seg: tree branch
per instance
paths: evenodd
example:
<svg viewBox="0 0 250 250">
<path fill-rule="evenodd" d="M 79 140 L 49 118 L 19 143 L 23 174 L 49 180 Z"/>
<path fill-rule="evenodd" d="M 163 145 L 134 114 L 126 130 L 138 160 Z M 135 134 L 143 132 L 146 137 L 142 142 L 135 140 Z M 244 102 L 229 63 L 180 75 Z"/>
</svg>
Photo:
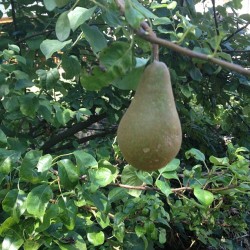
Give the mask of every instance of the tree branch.
<svg viewBox="0 0 250 250">
<path fill-rule="evenodd" d="M 167 40 L 152 36 L 149 34 L 141 30 L 137 32 L 138 35 L 148 41 L 152 43 L 156 43 L 163 46 L 167 47 L 179 53 L 187 56 L 192 58 L 196 58 L 216 64 L 221 66 L 221 67 L 229 69 L 244 75 L 250 76 L 250 70 L 248 70 L 239 65 L 215 58 L 208 55 L 193 51 L 189 49 L 182 47 Z"/>
<path fill-rule="evenodd" d="M 80 144 L 82 144 L 94 139 L 99 138 L 105 137 L 106 136 L 110 134 L 114 134 L 116 131 L 116 129 L 112 129 L 114 130 L 109 130 L 102 133 L 98 133 L 87 136 L 82 138 L 76 141 Z M 66 144 L 56 148 L 56 149 L 54 150 L 59 151 L 67 149 L 70 149 L 72 147 L 72 143 L 70 142 L 71 143 L 66 143 Z M 50 151 L 51 153 L 51 150 Z"/>
<path fill-rule="evenodd" d="M 215 25 L 216 31 L 217 36 L 219 36 L 219 31 L 217 18 L 216 14 L 215 1 L 216 0 L 210 0 L 212 1 L 212 5 L 214 18 Z"/>
<path fill-rule="evenodd" d="M 245 24 L 245 25 L 238 29 L 233 33 L 227 37 L 227 38 L 222 41 L 222 43 L 224 43 L 231 39 L 233 37 L 238 33 L 247 28 L 250 23 L 249 22 Z"/>
<path fill-rule="evenodd" d="M 69 137 L 82 130 L 85 129 L 91 125 L 105 118 L 106 114 L 104 112 L 103 114 L 91 116 L 87 121 L 85 121 L 78 123 L 74 124 L 72 127 L 53 136 L 46 142 L 44 144 L 41 148 L 44 152 L 45 153 L 52 147 L 58 143 Z"/>
<path fill-rule="evenodd" d="M 19 40 L 18 39 L 18 43 L 20 43 L 34 37 L 42 35 L 53 32 L 55 30 L 49 29 L 51 30 L 47 30 L 35 33 L 31 35 L 25 37 Z"/>
<path fill-rule="evenodd" d="M 216 64 L 221 66 L 221 67 L 229 69 L 244 75 L 250 76 L 250 70 L 248 70 L 239 65 L 215 58 L 209 55 L 208 55 L 193 51 L 187 48 L 183 47 L 180 46 L 172 42 L 157 37 L 150 27 L 145 23 L 147 22 L 143 22 L 143 28 L 140 29 L 135 32 L 139 35 L 139 36 L 145 40 L 146 40 L 153 44 L 157 44 L 168 48 L 188 57 L 201 59 L 201 60 Z M 121 3 L 125 4 L 123 0 L 116 0 L 116 2 L 118 6 L 122 13 L 124 13 L 124 5 Z"/>
<path fill-rule="evenodd" d="M 123 188 L 134 190 L 149 190 L 162 191 L 159 189 L 154 187 L 144 186 L 134 186 L 128 185 L 117 183 L 113 184 L 109 184 L 111 185 L 116 186 Z M 177 193 L 181 191 L 185 191 L 187 190 L 189 191 L 194 189 L 190 187 L 182 187 L 180 188 L 172 188 L 171 190 L 173 193 Z"/>
<path fill-rule="evenodd" d="M 247 53 L 245 54 L 250 53 L 250 50 L 222 50 L 223 52 L 231 54 L 244 54 Z"/>
</svg>

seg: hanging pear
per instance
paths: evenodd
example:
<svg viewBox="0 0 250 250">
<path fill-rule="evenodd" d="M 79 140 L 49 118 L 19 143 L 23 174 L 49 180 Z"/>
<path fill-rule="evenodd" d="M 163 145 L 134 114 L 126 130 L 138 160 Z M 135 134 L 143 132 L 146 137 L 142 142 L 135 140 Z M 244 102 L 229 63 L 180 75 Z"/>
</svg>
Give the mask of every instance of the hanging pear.
<svg viewBox="0 0 250 250">
<path fill-rule="evenodd" d="M 179 117 L 177 112 L 171 84 L 169 71 L 166 65 L 162 62 L 155 60 L 145 68 L 133 99 L 129 107 L 123 116 L 118 126 L 117 137 L 118 144 L 123 155 L 126 161 L 137 169 L 148 171 L 153 171 L 162 168 L 174 158 L 177 154 L 179 152 L 182 140 L 182 132 Z"/>
</svg>

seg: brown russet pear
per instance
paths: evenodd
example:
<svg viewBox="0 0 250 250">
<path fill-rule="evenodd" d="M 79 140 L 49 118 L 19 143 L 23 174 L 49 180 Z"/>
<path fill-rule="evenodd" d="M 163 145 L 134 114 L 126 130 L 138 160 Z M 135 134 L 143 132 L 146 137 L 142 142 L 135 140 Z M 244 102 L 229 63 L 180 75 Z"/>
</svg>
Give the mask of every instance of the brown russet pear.
<svg viewBox="0 0 250 250">
<path fill-rule="evenodd" d="M 166 65 L 162 62 L 155 60 L 145 68 L 132 101 L 129 107 L 123 116 L 118 126 L 117 137 L 118 144 L 123 155 L 126 161 L 134 167 L 141 170 L 152 171 L 162 168 L 170 162 L 176 156 L 180 149 L 182 140 L 182 133 L 181 126 L 174 99 L 169 71 Z"/>
</svg>

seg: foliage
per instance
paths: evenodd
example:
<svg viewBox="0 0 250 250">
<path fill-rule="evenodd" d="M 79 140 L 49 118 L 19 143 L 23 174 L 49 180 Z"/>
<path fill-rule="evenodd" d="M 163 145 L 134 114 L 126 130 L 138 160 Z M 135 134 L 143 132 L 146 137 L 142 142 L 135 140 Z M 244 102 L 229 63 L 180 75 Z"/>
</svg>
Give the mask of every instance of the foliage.
<svg viewBox="0 0 250 250">
<path fill-rule="evenodd" d="M 136 170 L 124 162 L 115 139 L 117 125 L 124 111 L 128 106 L 145 65 L 151 60 L 151 45 L 133 32 L 146 18 L 158 36 L 193 50 L 249 67 L 249 53 L 250 37 L 246 30 L 250 20 L 250 14 L 238 15 L 238 11 L 241 7 L 241 0 L 229 1 L 226 5 L 215 7 L 221 16 L 216 19 L 212 8 L 201 13 L 195 10 L 194 4 L 202 1 L 146 1 L 126 0 L 124 18 L 115 1 L 55 0 L 36 1 L 32 0 L 14 1 L 5 0 L 1 3 L 13 19 L 11 24 L 0 24 L 0 219 L 0 235 L 1 249 L 179 249 L 206 247 L 213 249 L 241 249 L 240 245 L 248 249 L 250 244 L 245 237 L 249 235 L 250 215 L 250 204 L 248 198 L 250 190 L 249 169 L 249 111 L 249 81 L 247 77 L 201 60 L 184 56 L 165 47 L 160 47 L 160 59 L 170 67 L 173 86 L 184 135 L 182 149 L 177 158 L 160 171 L 149 173 Z M 227 15 L 228 8 L 233 10 L 233 15 Z"/>
</svg>

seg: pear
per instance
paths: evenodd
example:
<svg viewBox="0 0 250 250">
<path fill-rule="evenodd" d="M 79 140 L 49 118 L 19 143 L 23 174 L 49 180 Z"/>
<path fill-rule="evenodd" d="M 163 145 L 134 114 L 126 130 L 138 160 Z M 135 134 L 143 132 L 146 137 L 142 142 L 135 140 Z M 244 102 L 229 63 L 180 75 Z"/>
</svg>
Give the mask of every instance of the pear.
<svg viewBox="0 0 250 250">
<path fill-rule="evenodd" d="M 117 134 L 117 141 L 121 151 L 126 161 L 135 168 L 146 171 L 153 171 L 161 168 L 165 166 L 176 156 L 180 149 L 182 140 L 182 130 L 174 99 L 169 71 L 166 65 L 162 62 L 155 60 L 145 68 L 137 88 L 133 99 L 129 107 L 123 116 L 119 124 Z"/>
</svg>

